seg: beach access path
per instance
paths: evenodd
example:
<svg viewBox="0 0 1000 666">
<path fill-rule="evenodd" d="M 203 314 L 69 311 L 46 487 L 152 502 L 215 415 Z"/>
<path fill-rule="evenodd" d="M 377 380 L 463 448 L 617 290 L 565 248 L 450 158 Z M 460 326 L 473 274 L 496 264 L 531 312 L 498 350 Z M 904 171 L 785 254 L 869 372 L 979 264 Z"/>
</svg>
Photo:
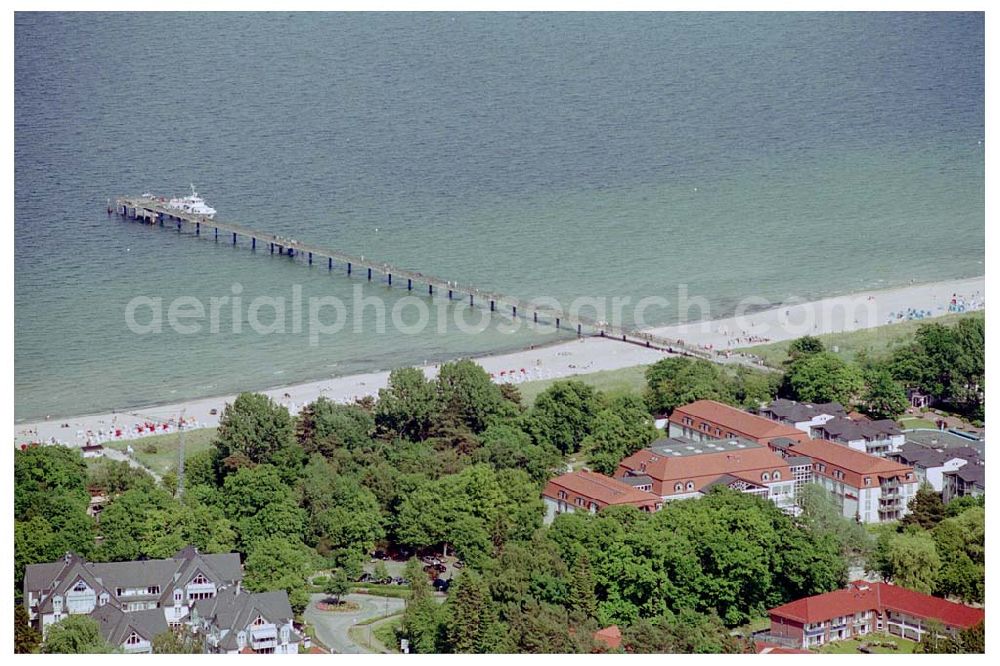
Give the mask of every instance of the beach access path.
<svg viewBox="0 0 1000 666">
<path fill-rule="evenodd" d="M 810 302 L 793 304 L 705 322 L 655 328 L 656 334 L 684 340 L 735 357 L 747 351 L 734 349 L 802 337 L 882 326 L 919 312 L 924 319 L 950 314 L 951 301 L 956 295 L 966 311 L 985 308 L 985 277 L 976 277 L 884 290 L 873 290 Z M 650 364 L 669 355 L 665 352 L 604 338 L 588 337 L 511 353 L 481 357 L 474 360 L 499 381 L 523 381 L 562 378 L 595 372 Z M 216 426 L 224 406 L 236 397 L 229 395 L 112 413 L 14 423 L 15 446 L 29 442 L 58 443 L 80 447 L 91 433 L 125 430 L 148 421 L 162 423 L 177 419 L 183 413 L 193 428 Z M 261 391 L 296 413 L 304 405 L 322 396 L 336 402 L 349 402 L 365 396 L 377 397 L 378 390 L 387 386 L 389 370 L 327 379 Z M 439 366 L 431 365 L 422 368 L 428 377 L 435 377 Z"/>
</svg>

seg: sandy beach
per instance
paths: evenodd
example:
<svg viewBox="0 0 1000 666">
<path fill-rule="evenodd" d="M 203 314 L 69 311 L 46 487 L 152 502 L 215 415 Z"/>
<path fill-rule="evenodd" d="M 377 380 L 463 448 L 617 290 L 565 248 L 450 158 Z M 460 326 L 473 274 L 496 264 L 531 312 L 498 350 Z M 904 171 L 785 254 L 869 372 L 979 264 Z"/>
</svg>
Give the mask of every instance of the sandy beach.
<svg viewBox="0 0 1000 666">
<path fill-rule="evenodd" d="M 659 335 L 679 339 L 729 357 L 739 348 L 813 335 L 870 328 L 910 319 L 930 319 L 957 311 L 979 310 L 985 307 L 985 277 L 979 277 L 854 294 L 740 314 L 729 318 L 651 329 Z M 235 397 L 230 395 L 118 412 L 14 424 L 15 446 L 30 442 L 59 443 L 78 447 L 87 442 L 132 439 L 153 433 L 175 432 L 182 414 L 187 428 L 214 427 L 225 405 Z M 601 338 L 583 338 L 523 351 L 474 359 L 499 383 L 550 379 L 652 363 L 667 353 Z M 388 370 L 316 381 L 262 391 L 294 412 L 322 395 L 336 402 L 350 402 L 363 396 L 377 396 L 378 389 L 386 387 Z M 437 365 L 422 368 L 430 378 L 436 375 Z M 760 303 L 748 302 L 743 311 L 761 307 Z"/>
</svg>

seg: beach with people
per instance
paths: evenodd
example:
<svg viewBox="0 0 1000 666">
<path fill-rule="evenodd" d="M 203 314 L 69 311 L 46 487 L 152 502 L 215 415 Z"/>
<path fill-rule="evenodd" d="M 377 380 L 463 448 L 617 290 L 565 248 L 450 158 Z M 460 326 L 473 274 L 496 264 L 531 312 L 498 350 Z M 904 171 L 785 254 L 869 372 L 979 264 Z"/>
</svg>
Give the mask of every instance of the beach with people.
<svg viewBox="0 0 1000 666">
<path fill-rule="evenodd" d="M 918 319 L 931 319 L 948 314 L 978 310 L 985 308 L 985 277 L 980 277 L 906 286 L 888 290 L 870 291 L 807 302 L 790 302 L 772 308 L 748 299 L 743 310 L 727 318 L 653 328 L 655 335 L 679 340 L 715 354 L 720 362 L 753 360 L 752 346 L 812 335 L 858 330 Z M 75 446 L 137 439 L 147 436 L 218 425 L 224 407 L 236 397 L 231 395 L 74 417 L 41 419 L 14 424 L 15 447 L 35 443 Z M 668 352 L 599 337 L 585 337 L 510 353 L 475 358 L 497 383 L 518 384 L 649 364 L 667 356 Z M 389 369 L 376 372 L 336 377 L 260 391 L 295 413 L 321 396 L 342 404 L 374 396 L 387 385 Z M 421 366 L 428 377 L 436 376 L 438 365 L 428 364 Z"/>
</svg>

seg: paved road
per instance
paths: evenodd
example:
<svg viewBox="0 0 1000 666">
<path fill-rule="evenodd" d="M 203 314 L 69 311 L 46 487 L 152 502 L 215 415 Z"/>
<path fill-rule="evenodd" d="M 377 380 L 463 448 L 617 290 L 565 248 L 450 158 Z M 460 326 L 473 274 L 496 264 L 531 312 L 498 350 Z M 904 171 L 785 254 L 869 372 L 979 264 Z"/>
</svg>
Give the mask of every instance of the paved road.
<svg viewBox="0 0 1000 666">
<path fill-rule="evenodd" d="M 313 594 L 309 605 L 304 614 L 305 619 L 315 627 L 317 638 L 335 653 L 364 653 L 369 652 L 364 647 L 355 643 L 348 635 L 348 629 L 359 621 L 402 611 L 404 607 L 404 599 L 356 594 L 347 595 L 346 600 L 359 606 L 357 610 L 342 612 L 327 612 L 316 610 L 315 603 L 327 596 L 322 594 Z"/>
</svg>

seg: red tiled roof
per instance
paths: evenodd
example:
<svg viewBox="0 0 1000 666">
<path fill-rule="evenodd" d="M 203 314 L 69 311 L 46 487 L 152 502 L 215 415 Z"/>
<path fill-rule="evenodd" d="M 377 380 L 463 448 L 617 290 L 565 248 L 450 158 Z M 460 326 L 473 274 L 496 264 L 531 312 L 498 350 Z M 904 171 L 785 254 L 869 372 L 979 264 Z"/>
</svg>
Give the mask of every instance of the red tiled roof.
<svg viewBox="0 0 1000 666">
<path fill-rule="evenodd" d="M 643 449 L 621 461 L 619 468 L 620 474 L 627 470 L 646 474 L 660 484 L 662 495 L 674 493 L 673 483 L 692 480 L 697 491 L 724 474 L 731 474 L 759 484 L 766 483 L 759 477 L 762 470 L 772 474 L 776 470 L 781 471 L 783 480 L 793 479 L 791 471 L 786 461 L 766 447 L 760 447 L 676 457 L 657 453 L 650 449 Z"/>
<path fill-rule="evenodd" d="M 870 455 L 843 445 L 817 439 L 811 439 L 793 444 L 792 450 L 795 454 L 809 456 L 859 474 L 880 474 L 893 476 L 912 471 L 911 467 L 906 465 Z"/>
<path fill-rule="evenodd" d="M 307 652 L 309 654 L 329 654 L 329 652 L 318 646 L 311 646 Z"/>
<path fill-rule="evenodd" d="M 888 609 L 919 617 L 938 620 L 948 626 L 966 628 L 977 624 L 984 619 L 984 611 L 890 584 L 855 581 L 848 588 L 800 599 L 769 610 L 769 615 L 790 619 L 803 623 L 816 623 L 866 610 L 877 610 L 881 612 Z"/>
<path fill-rule="evenodd" d="M 240 650 L 239 654 L 257 654 L 254 650 L 249 647 L 245 647 Z"/>
<path fill-rule="evenodd" d="M 593 635 L 595 641 L 603 643 L 610 648 L 616 648 L 620 647 L 622 638 L 621 631 L 617 625 L 613 625 L 596 631 Z"/>
<path fill-rule="evenodd" d="M 671 422 L 683 425 L 682 417 L 687 416 L 712 422 L 725 429 L 751 439 L 764 440 L 780 437 L 786 437 L 797 440 L 807 437 L 806 433 L 790 425 L 770 420 L 712 400 L 699 400 L 684 406 L 676 408 L 669 418 Z"/>
<path fill-rule="evenodd" d="M 562 489 L 589 500 L 595 501 L 601 505 L 637 504 L 641 505 L 661 503 L 661 498 L 649 492 L 640 490 L 622 482 L 598 473 L 585 470 L 579 470 L 551 479 L 547 484 L 543 492 L 544 496 L 554 499 L 559 499 L 558 491 Z"/>
</svg>

